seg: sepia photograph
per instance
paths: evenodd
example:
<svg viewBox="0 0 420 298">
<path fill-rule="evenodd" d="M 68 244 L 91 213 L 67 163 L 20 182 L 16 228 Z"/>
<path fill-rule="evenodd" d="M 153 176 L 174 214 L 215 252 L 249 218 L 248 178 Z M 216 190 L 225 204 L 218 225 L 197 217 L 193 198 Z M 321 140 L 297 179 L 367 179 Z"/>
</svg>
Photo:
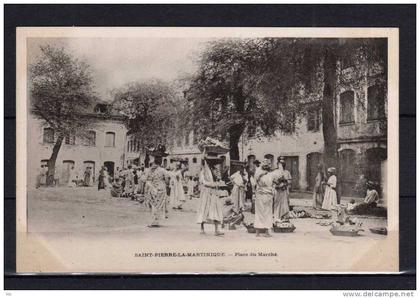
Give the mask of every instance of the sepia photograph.
<svg viewBox="0 0 420 298">
<path fill-rule="evenodd" d="M 399 272 L 398 234 L 398 29 L 376 28 L 92 28 L 34 28 L 17 28 L 17 272 L 62 273 L 66 272 L 143 273 L 272 273 Z"/>
</svg>

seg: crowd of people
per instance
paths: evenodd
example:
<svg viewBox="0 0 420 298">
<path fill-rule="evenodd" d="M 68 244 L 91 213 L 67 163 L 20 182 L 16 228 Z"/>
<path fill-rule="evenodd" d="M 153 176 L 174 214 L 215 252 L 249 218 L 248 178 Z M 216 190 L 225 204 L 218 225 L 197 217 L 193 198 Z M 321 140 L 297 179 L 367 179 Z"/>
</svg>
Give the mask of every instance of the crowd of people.
<svg viewBox="0 0 420 298">
<path fill-rule="evenodd" d="M 99 171 L 97 184 L 99 190 L 108 190 L 113 198 L 130 198 L 143 204 L 150 212 L 150 218 L 149 227 L 159 227 L 163 219 L 168 218 L 169 214 L 168 209 L 183 210 L 183 204 L 194 197 L 198 197 L 197 221 L 200 225 L 202 234 L 206 233 L 204 224 L 210 224 L 214 226 L 214 234 L 221 237 L 224 233 L 219 229 L 227 226 L 229 230 L 235 230 L 237 225 L 243 223 L 245 217 L 244 212 L 248 211 L 254 215 L 253 226 L 256 231 L 256 236 L 271 237 L 270 230 L 274 226 L 288 222 L 293 213 L 290 203 L 290 191 L 292 176 L 286 168 L 285 158 L 279 157 L 274 168 L 270 159 L 264 159 L 261 163 L 257 160 L 251 165 L 244 163 L 240 164 L 235 172 L 227 175 L 223 159 L 217 156 L 206 156 L 203 160 L 200 175 L 192 176 L 187 174 L 188 166 L 178 161 L 174 168 L 162 168 L 162 156 L 155 156 L 153 161 L 148 167 L 131 165 L 121 169 L 117 167 L 114 174 L 110 175 L 107 168 L 103 166 Z M 325 176 L 323 165 L 319 165 L 313 189 L 313 208 L 317 210 L 336 211 L 340 209 L 337 199 L 337 183 L 336 168 L 328 168 Z M 366 196 L 363 202 L 357 203 L 352 199 L 345 209 L 346 213 L 359 213 L 375 207 L 379 200 L 379 195 L 372 182 L 368 181 Z M 82 180 L 77 177 L 73 165 L 70 170 L 68 186 L 92 186 L 94 182 L 94 174 L 91 167 L 86 167 Z M 42 166 L 39 176 L 39 184 L 46 183 L 48 168 Z"/>
</svg>

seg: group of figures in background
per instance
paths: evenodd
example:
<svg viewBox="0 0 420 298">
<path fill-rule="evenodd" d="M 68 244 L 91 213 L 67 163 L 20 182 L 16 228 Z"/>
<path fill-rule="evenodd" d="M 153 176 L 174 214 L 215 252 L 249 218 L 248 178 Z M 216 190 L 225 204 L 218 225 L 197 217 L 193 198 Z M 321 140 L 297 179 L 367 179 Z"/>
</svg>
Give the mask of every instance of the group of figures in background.
<svg viewBox="0 0 420 298">
<path fill-rule="evenodd" d="M 162 220 L 169 218 L 169 209 L 182 210 L 184 202 L 198 197 L 197 222 L 201 227 L 201 233 L 205 235 L 205 224 L 214 224 L 214 235 L 219 236 L 225 234 L 219 229 L 227 225 L 229 230 L 236 230 L 236 226 L 244 222 L 246 212 L 253 215 L 253 226 L 257 236 L 271 237 L 269 230 L 274 227 L 287 225 L 291 217 L 296 216 L 290 203 L 290 192 L 292 177 L 286 166 L 285 157 L 278 157 L 276 166 L 272 166 L 271 159 L 266 158 L 260 162 L 256 160 L 251 164 L 238 162 L 236 171 L 227 175 L 223 166 L 224 162 L 223 155 L 229 151 L 218 144 L 202 148 L 203 153 L 202 166 L 199 175 L 193 176 L 187 175 L 188 165 L 178 161 L 174 169 L 162 168 L 162 158 L 167 155 L 163 147 L 150 152 L 154 158 L 149 167 L 130 165 L 123 169 L 117 168 L 114 175 L 110 175 L 105 165 L 100 169 L 97 183 L 98 191 L 103 190 L 110 192 L 111 197 L 120 198 L 128 198 L 138 201 L 150 211 L 150 218 L 149 227 L 160 227 Z M 340 207 L 337 198 L 337 187 L 338 183 L 335 168 L 330 166 L 324 174 L 324 166 L 319 163 L 313 191 L 313 206 L 314 210 L 339 211 Z M 347 213 L 362 213 L 371 208 L 375 208 L 379 200 L 379 195 L 372 182 L 368 181 L 365 201 L 357 203 L 352 199 L 345 209 Z M 93 186 L 95 178 L 91 167 L 87 166 L 81 178 L 77 175 L 73 166 L 70 170 L 68 187 L 83 186 Z M 38 179 L 38 186 L 46 183 L 48 169 L 42 165 Z M 213 152 L 214 147 L 218 149 Z"/>
</svg>

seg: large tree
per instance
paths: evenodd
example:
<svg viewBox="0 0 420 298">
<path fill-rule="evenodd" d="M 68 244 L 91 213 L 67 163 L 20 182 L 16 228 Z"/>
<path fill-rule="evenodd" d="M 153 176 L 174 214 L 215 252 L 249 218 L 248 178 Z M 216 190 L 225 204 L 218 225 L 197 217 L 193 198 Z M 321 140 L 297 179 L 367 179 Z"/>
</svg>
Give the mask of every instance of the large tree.
<svg viewBox="0 0 420 298">
<path fill-rule="evenodd" d="M 239 160 L 239 150 L 238 143 L 245 132 L 249 136 L 271 136 L 279 129 L 287 130 L 290 126 L 293 97 L 291 95 L 294 91 L 290 88 L 281 88 L 287 86 L 288 77 L 278 81 L 279 83 L 276 87 L 278 91 L 275 97 L 266 97 L 259 89 L 263 72 L 262 64 L 267 64 L 266 41 L 261 39 L 225 39 L 210 43 L 199 59 L 199 66 L 198 70 L 191 80 L 190 85 L 186 92 L 186 96 L 189 102 L 187 109 L 187 121 L 200 136 L 213 136 L 228 142 L 230 149 L 230 159 Z M 283 102 L 289 101 L 288 105 L 277 107 L 278 101 Z"/>
<path fill-rule="evenodd" d="M 269 136 L 280 130 L 284 133 L 293 132 L 293 125 L 297 115 L 306 113 L 304 105 L 311 101 L 322 109 L 322 122 L 324 141 L 324 161 L 327 167 L 334 166 L 340 169 L 337 149 L 337 125 L 336 112 L 337 86 L 343 83 L 340 61 L 352 60 L 354 80 L 349 84 L 362 84 L 371 68 L 380 67 L 386 74 L 386 39 L 375 39 L 265 38 L 261 39 L 229 39 L 212 42 L 200 57 L 198 73 L 192 78 L 190 87 L 187 93 L 190 103 L 189 114 L 192 119 L 190 123 L 201 128 L 201 134 L 213 135 L 229 141 L 231 159 L 239 159 L 238 141 L 245 131 L 248 136 L 262 135 Z M 365 104 L 362 99 L 360 106 Z"/>
<path fill-rule="evenodd" d="M 91 106 L 94 96 L 92 88 L 92 77 L 87 64 L 80 61 L 68 53 L 62 48 L 56 48 L 48 45 L 40 47 L 41 53 L 34 63 L 30 65 L 30 93 L 31 111 L 34 116 L 43 121 L 44 125 L 53 129 L 56 137 L 50 158 L 48 162 L 47 184 L 51 185 L 53 181 L 56 160 L 63 141 L 66 136 L 69 137 L 82 132 L 91 122 L 88 118 L 82 116 L 87 110 Z"/>
<path fill-rule="evenodd" d="M 290 89 L 300 85 L 300 97 L 312 99 L 322 108 L 322 128 L 324 143 L 324 162 L 327 167 L 336 167 L 340 173 L 340 161 L 338 157 L 337 134 L 337 102 L 339 87 L 347 87 L 351 89 L 357 89 L 365 85 L 368 77 L 376 72 L 382 74 L 376 80 L 386 88 L 387 58 L 387 44 L 385 39 L 339 39 L 335 38 L 325 39 L 316 38 L 306 39 L 266 39 L 265 47 L 266 61 L 271 62 L 266 65 L 262 65 L 263 69 L 262 89 L 266 96 L 273 96 L 277 91 L 277 85 L 276 78 L 282 77 L 286 74 L 291 79 L 288 83 Z M 366 110 L 364 97 L 356 97 L 358 106 Z M 281 67 L 287 62 L 293 67 Z M 349 70 L 346 76 L 345 70 Z M 304 108 L 299 111 L 305 112 Z"/>
<path fill-rule="evenodd" d="M 142 153 L 147 153 L 147 148 L 160 145 L 170 146 L 172 142 L 169 141 L 174 137 L 176 118 L 178 110 L 184 106 L 179 103 L 180 98 L 169 84 L 158 80 L 152 80 L 143 82 L 134 82 L 113 91 L 114 95 L 114 107 L 122 114 L 128 117 L 128 125 L 132 133 L 136 135 L 142 149 Z"/>
</svg>

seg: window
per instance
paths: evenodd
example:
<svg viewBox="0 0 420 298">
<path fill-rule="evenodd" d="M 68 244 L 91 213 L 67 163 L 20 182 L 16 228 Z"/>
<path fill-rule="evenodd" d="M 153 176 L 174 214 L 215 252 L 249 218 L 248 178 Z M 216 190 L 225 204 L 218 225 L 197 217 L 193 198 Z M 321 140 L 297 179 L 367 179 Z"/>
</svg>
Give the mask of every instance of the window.
<svg viewBox="0 0 420 298">
<path fill-rule="evenodd" d="M 292 133 L 295 132 L 296 126 L 296 115 L 293 111 L 290 115 L 291 116 L 285 116 L 283 122 L 283 126 L 284 132 L 288 133 Z"/>
<path fill-rule="evenodd" d="M 195 157 L 193 158 L 192 159 L 192 163 L 197 163 L 197 158 Z"/>
<path fill-rule="evenodd" d="M 307 121 L 307 129 L 308 131 L 312 131 L 314 132 L 319 131 L 320 123 L 320 110 L 319 108 L 315 108 L 315 109 L 308 110 Z"/>
<path fill-rule="evenodd" d="M 189 146 L 190 144 L 190 136 L 189 132 L 186 132 L 185 137 L 185 146 Z"/>
<path fill-rule="evenodd" d="M 141 151 L 140 150 L 140 141 L 137 141 L 137 152 Z"/>
<path fill-rule="evenodd" d="M 82 144 L 88 146 L 95 146 L 96 144 L 96 132 L 94 131 L 87 131 L 85 136 L 82 139 Z"/>
<path fill-rule="evenodd" d="M 49 144 L 54 143 L 54 130 L 51 128 L 44 128 L 43 131 L 43 143 L 45 144 Z"/>
<path fill-rule="evenodd" d="M 385 116 L 385 96 L 384 88 L 381 86 L 375 85 L 368 88 L 368 94 L 367 98 L 368 102 L 367 111 L 367 118 L 368 120 L 372 120 L 383 119 Z"/>
<path fill-rule="evenodd" d="M 182 145 L 182 139 L 179 137 L 177 137 L 176 140 L 176 145 L 177 147 L 181 147 Z"/>
<path fill-rule="evenodd" d="M 354 123 L 354 92 L 352 91 L 347 91 L 340 94 L 340 124 Z"/>
<path fill-rule="evenodd" d="M 68 145 L 75 145 L 75 135 L 73 134 L 69 135 L 68 134 L 65 138 L 65 144 Z"/>
<path fill-rule="evenodd" d="M 128 141 L 126 146 L 127 150 L 126 148 L 127 152 L 129 152 L 130 145 L 130 141 Z"/>
<path fill-rule="evenodd" d="M 115 147 L 115 133 L 113 132 L 106 132 L 105 145 L 105 147 Z"/>
</svg>

